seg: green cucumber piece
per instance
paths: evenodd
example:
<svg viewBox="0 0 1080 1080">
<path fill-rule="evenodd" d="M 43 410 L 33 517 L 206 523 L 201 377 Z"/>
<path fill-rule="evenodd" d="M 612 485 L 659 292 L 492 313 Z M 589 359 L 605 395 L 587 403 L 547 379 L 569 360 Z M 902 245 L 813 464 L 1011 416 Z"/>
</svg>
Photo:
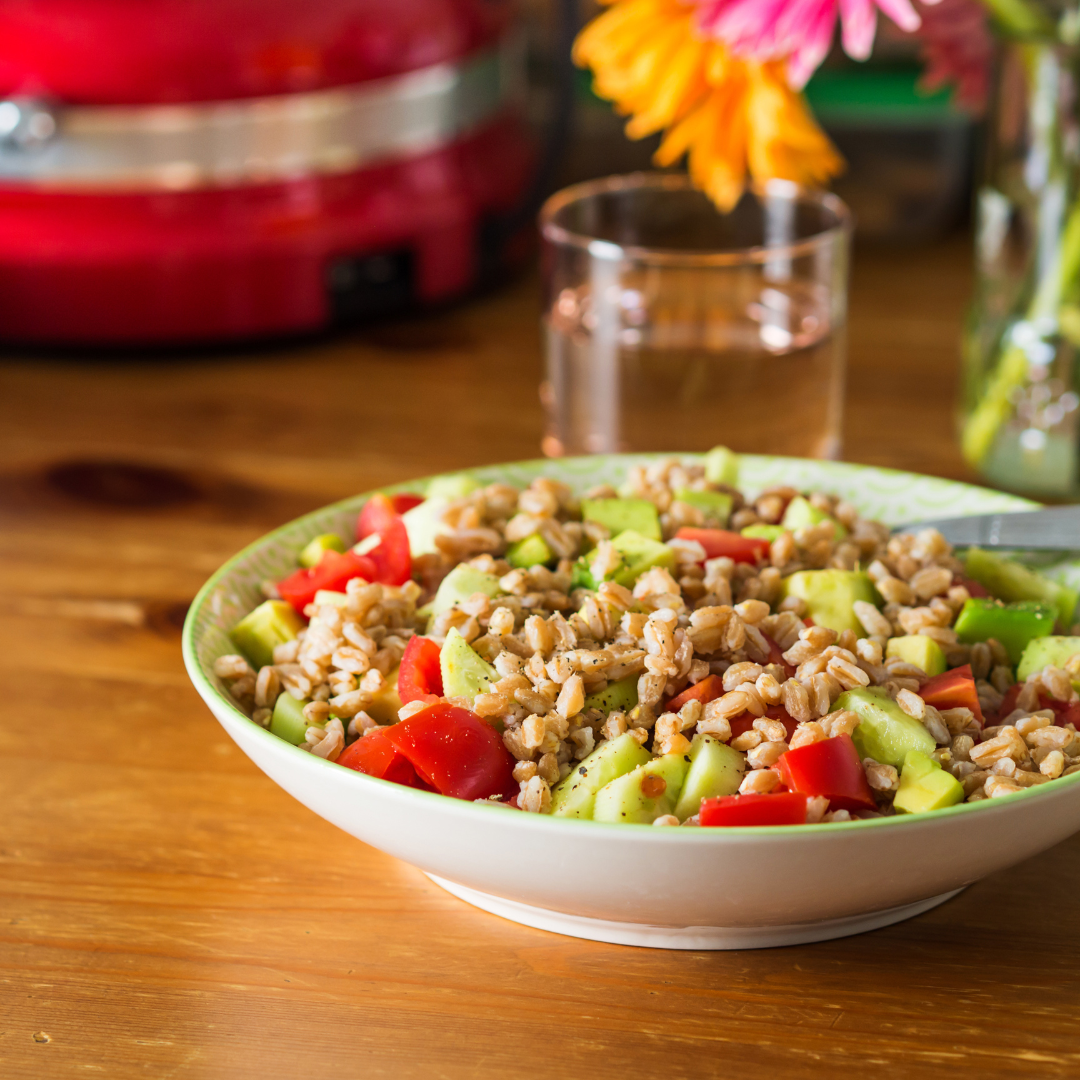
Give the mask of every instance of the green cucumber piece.
<svg viewBox="0 0 1080 1080">
<path fill-rule="evenodd" d="M 929 676 L 935 676 L 944 673 L 948 667 L 945 655 L 939 644 L 931 638 L 924 635 L 906 635 L 889 639 L 886 649 L 886 657 L 897 657 L 920 668 Z"/>
<path fill-rule="evenodd" d="M 440 668 L 445 696 L 466 698 L 471 701 L 477 694 L 490 692 L 491 685 L 499 679 L 497 671 L 471 648 L 456 628 L 452 628 L 446 636 L 440 654 Z"/>
<path fill-rule="evenodd" d="M 506 560 L 512 567 L 526 569 L 535 565 L 546 564 L 552 561 L 554 556 L 549 546 L 540 535 L 535 533 L 510 545 L 506 554 Z"/>
<path fill-rule="evenodd" d="M 448 610 L 479 592 L 491 597 L 498 595 L 502 590 L 497 576 L 471 567 L 463 563 L 454 567 L 441 582 L 430 606 L 430 614 L 431 618 Z"/>
<path fill-rule="evenodd" d="M 1024 682 L 1033 674 L 1049 665 L 1064 668 L 1068 660 L 1080 653 L 1080 637 L 1062 636 L 1048 636 L 1031 640 L 1025 648 L 1020 660 L 1017 671 L 1017 682 Z"/>
<path fill-rule="evenodd" d="M 936 747 L 936 742 L 920 721 L 907 715 L 884 691 L 877 688 L 862 688 L 847 691 L 839 696 L 830 711 L 849 710 L 857 715 L 861 721 L 852 736 L 860 758 L 868 758 L 900 769 L 908 752 L 914 750 L 929 755 Z"/>
<path fill-rule="evenodd" d="M 308 543 L 301 552 L 298 560 L 301 566 L 309 569 L 317 566 L 326 552 L 333 551 L 343 554 L 347 549 L 345 542 L 341 537 L 336 534 L 329 533 L 317 536 Z"/>
<path fill-rule="evenodd" d="M 583 760 L 552 790 L 551 815 L 591 820 L 596 794 L 611 781 L 650 761 L 652 756 L 630 734 L 626 733 L 610 741 L 603 743 Z"/>
<path fill-rule="evenodd" d="M 610 540 L 621 558 L 621 562 L 606 578 L 631 589 L 640 576 L 648 570 L 658 566 L 673 572 L 675 565 L 675 552 L 665 544 L 642 535 L 632 530 L 626 530 Z M 600 583 L 594 579 L 590 566 L 593 552 L 579 558 L 573 565 L 571 587 L 596 590 Z"/>
<path fill-rule="evenodd" d="M 759 523 L 754 525 L 748 526 L 741 530 L 741 535 L 748 538 L 767 540 L 770 544 L 781 536 L 785 530 L 782 526 Z"/>
<path fill-rule="evenodd" d="M 674 491 L 675 499 L 694 507 L 701 511 L 707 520 L 715 523 L 720 527 L 724 527 L 730 516 L 734 501 L 732 496 L 724 492 L 706 491 L 700 491 L 684 488 Z"/>
<path fill-rule="evenodd" d="M 816 508 L 803 496 L 797 496 L 790 501 L 780 522 L 781 527 L 786 530 L 794 532 L 798 529 L 810 527 L 825 523 L 831 523 L 834 527 L 834 538 L 838 540 L 848 536 L 848 531 L 841 523 L 827 513 Z"/>
<path fill-rule="evenodd" d="M 597 708 L 606 713 L 617 711 L 629 713 L 638 703 L 638 675 L 630 675 L 608 685 L 605 689 L 585 696 L 583 709 Z"/>
<path fill-rule="evenodd" d="M 689 754 L 669 754 L 657 758 L 610 782 L 596 794 L 592 818 L 597 821 L 627 824 L 635 823 L 651 824 L 656 818 L 673 813 L 689 768 Z M 647 794 L 649 778 L 664 781 L 660 793 L 653 795 Z"/>
<path fill-rule="evenodd" d="M 584 499 L 581 504 L 583 519 L 602 525 L 607 528 L 612 536 L 631 530 L 658 542 L 662 536 L 657 508 L 650 500 L 638 498 L 605 498 L 601 499 Z"/>
<path fill-rule="evenodd" d="M 256 669 L 273 663 L 273 650 L 275 646 L 294 640 L 304 625 L 304 621 L 290 604 L 282 600 L 266 600 L 240 621 L 230 632 L 230 638 Z"/>
<path fill-rule="evenodd" d="M 921 813 L 954 805 L 963 801 L 964 791 L 961 784 L 928 755 L 918 751 L 911 751 L 905 756 L 900 777 L 900 782 L 894 800 L 894 809 L 900 813 Z"/>
<path fill-rule="evenodd" d="M 805 601 L 808 615 L 814 623 L 839 632 L 850 629 L 861 638 L 867 634 L 854 613 L 854 603 L 861 600 L 877 605 L 881 603 L 881 598 L 874 587 L 869 575 L 864 572 L 835 569 L 799 571 L 783 580 L 781 590 L 784 596 L 797 596 Z"/>
<path fill-rule="evenodd" d="M 305 741 L 308 722 L 303 715 L 303 709 L 308 700 L 296 700 L 290 693 L 284 692 L 278 696 L 272 713 L 269 731 L 273 734 L 294 745 L 300 745 Z"/>
<path fill-rule="evenodd" d="M 713 447 L 706 455 L 704 463 L 706 479 L 711 483 L 720 484 L 732 487 L 737 487 L 739 474 L 739 456 L 724 446 Z"/>
<path fill-rule="evenodd" d="M 690 764 L 674 813 L 682 821 L 698 813 L 702 799 L 736 794 L 741 782 L 746 762 L 742 754 L 708 734 L 698 733 L 692 740 L 689 752 Z"/>
</svg>

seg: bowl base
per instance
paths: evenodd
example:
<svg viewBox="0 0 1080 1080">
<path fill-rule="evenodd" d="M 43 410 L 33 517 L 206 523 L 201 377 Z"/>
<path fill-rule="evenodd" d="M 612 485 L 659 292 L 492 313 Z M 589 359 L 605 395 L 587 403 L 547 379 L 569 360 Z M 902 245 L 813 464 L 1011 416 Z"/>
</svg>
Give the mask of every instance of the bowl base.
<svg viewBox="0 0 1080 1080">
<path fill-rule="evenodd" d="M 455 896 L 483 910 L 516 923 L 551 932 L 584 939 L 641 947 L 689 950 L 730 950 L 778 947 L 809 943 L 853 935 L 887 926 L 913 917 L 944 903 L 963 890 L 958 889 L 913 903 L 874 912 L 808 923 L 754 927 L 691 926 L 676 927 L 608 921 L 563 913 L 497 897 L 427 874 L 430 880 Z"/>
</svg>

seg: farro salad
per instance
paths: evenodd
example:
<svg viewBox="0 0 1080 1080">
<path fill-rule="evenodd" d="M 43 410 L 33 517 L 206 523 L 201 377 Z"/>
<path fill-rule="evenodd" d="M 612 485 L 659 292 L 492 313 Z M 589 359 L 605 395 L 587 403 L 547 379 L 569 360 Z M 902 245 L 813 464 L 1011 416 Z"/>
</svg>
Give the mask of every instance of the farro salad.
<svg viewBox="0 0 1080 1080">
<path fill-rule="evenodd" d="M 1080 770 L 1080 638 L 1074 591 L 999 555 L 977 549 L 956 553 L 935 530 L 897 535 L 832 495 L 778 486 L 749 500 L 738 489 L 738 458 L 721 447 L 700 458 L 632 467 L 619 490 L 603 484 L 579 495 L 563 483 L 540 477 L 523 490 L 460 476 L 435 479 L 423 495 L 372 496 L 360 513 L 355 538 L 319 535 L 299 555 L 297 571 L 263 587 L 268 598 L 230 632 L 239 654 L 219 657 L 213 669 L 252 720 L 303 750 L 371 776 L 454 797 L 569 818 L 666 826 L 792 825 L 928 812 L 955 804 L 1002 797 Z"/>
</svg>

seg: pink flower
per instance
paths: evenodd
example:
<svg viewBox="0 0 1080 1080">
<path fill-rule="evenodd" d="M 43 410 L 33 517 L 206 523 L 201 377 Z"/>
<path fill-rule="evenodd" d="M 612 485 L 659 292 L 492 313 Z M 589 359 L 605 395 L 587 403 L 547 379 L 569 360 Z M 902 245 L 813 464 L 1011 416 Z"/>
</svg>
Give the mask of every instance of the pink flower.
<svg viewBox="0 0 1080 1080">
<path fill-rule="evenodd" d="M 976 111 L 981 110 L 987 98 L 993 51 L 993 43 L 988 27 L 985 6 L 977 0 L 942 0 L 933 7 L 925 10 L 922 15 L 922 24 L 917 34 L 921 41 L 926 67 L 922 83 L 928 90 L 952 83 L 956 86 L 955 98 L 958 103 Z"/>
<path fill-rule="evenodd" d="M 877 12 L 879 8 L 903 30 L 912 32 L 920 26 L 920 18 L 909 0 L 696 0 L 699 10 L 698 25 L 703 32 L 726 42 L 735 54 L 761 61 L 788 58 L 788 77 L 795 88 L 803 86 L 829 51 L 838 17 L 842 24 L 842 41 L 845 51 L 855 59 L 865 59 L 870 55 L 876 28 Z"/>
</svg>

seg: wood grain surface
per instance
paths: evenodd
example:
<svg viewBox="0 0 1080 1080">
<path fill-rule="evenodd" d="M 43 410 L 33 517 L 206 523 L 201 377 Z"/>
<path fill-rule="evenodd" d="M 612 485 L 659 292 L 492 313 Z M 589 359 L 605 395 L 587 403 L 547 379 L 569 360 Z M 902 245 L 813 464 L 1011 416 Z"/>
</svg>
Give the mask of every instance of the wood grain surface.
<svg viewBox="0 0 1080 1080">
<path fill-rule="evenodd" d="M 84 357 L 7 354 L 0 358 L 0 660 L 5 688 L 0 736 L 0 1078 L 257 1077 L 619 1078 L 1080 1075 L 1077 966 L 1080 839 L 1070 841 L 912 921 L 864 936 L 805 947 L 734 953 L 664 952 L 585 942 L 515 926 L 443 894 L 415 870 L 353 840 L 298 805 L 255 769 L 225 736 L 186 680 L 178 640 L 187 602 L 223 559 L 277 523 L 357 490 L 457 466 L 536 456 L 541 432 L 535 279 L 444 314 L 289 347 L 162 357 Z M 930 250 L 858 253 L 854 272 L 846 453 L 848 459 L 963 477 L 952 428 L 959 327 L 968 286 L 969 243 L 962 236 Z"/>
</svg>

